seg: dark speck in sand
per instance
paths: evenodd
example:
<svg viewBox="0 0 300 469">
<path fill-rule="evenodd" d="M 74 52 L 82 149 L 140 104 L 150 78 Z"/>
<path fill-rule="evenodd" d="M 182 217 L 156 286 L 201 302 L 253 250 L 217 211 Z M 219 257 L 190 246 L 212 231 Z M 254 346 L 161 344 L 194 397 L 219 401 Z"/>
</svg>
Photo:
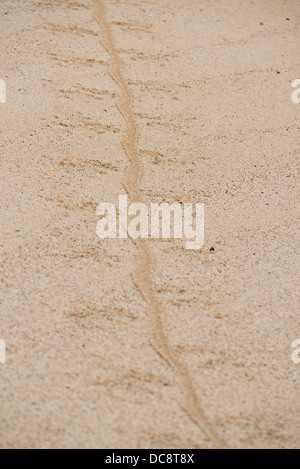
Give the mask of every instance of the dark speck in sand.
<svg viewBox="0 0 300 469">
<path fill-rule="evenodd" d="M 214 252 L 215 250 L 214 246 L 213 248 L 212 246 L 210 249 L 210 252 Z"/>
</svg>

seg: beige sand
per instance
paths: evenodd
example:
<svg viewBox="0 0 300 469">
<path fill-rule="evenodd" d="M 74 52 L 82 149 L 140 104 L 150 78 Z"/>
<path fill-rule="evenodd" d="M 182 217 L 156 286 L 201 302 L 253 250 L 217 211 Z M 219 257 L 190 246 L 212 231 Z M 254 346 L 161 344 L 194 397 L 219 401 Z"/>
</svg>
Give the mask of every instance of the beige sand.
<svg viewBox="0 0 300 469">
<path fill-rule="evenodd" d="M 292 362 L 292 342 L 300 337 L 298 281 L 299 277 L 298 193 L 299 117 L 300 105 L 293 104 L 291 82 L 299 77 L 300 6 L 298 0 L 77 0 L 2 0 L 0 7 L 1 29 L 0 76 L 7 84 L 7 104 L 0 104 L 1 132 L 1 297 L 0 339 L 7 341 L 7 364 L 0 366 L 0 448 L 298 448 L 300 443 L 299 366 Z M 202 251 L 187 251 L 181 241 L 158 241 L 100 240 L 96 235 L 96 206 L 103 201 L 117 204 L 119 194 L 127 193 L 132 201 L 157 202 L 204 202 L 206 207 L 206 242 Z"/>
</svg>

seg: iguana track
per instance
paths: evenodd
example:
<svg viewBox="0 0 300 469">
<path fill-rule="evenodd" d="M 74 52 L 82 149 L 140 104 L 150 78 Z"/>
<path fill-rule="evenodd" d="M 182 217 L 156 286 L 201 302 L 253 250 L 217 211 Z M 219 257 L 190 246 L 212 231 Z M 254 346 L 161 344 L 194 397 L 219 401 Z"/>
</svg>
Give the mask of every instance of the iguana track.
<svg viewBox="0 0 300 469">
<path fill-rule="evenodd" d="M 164 331 L 163 320 L 164 312 L 155 292 L 153 280 L 155 269 L 155 259 L 149 244 L 142 240 L 138 240 L 134 242 L 137 250 L 135 269 L 132 275 L 134 283 L 146 302 L 148 309 L 148 315 L 152 332 L 151 342 L 154 349 L 172 369 L 185 396 L 185 401 L 180 405 L 193 422 L 198 426 L 217 448 L 226 447 L 225 442 L 220 438 L 207 418 L 195 391 L 192 379 L 186 367 L 178 358 L 176 352 L 172 348 Z M 112 30 L 106 18 L 106 8 L 103 0 L 94 0 L 94 16 L 101 28 L 101 43 L 111 58 L 107 63 L 108 73 L 120 89 L 117 106 L 126 123 L 125 135 L 122 140 L 122 146 L 130 162 L 123 181 L 123 185 L 132 202 L 142 202 L 141 185 L 144 171 L 139 148 L 140 131 L 133 111 L 134 97 L 123 73 L 123 65 L 115 44 Z"/>
</svg>

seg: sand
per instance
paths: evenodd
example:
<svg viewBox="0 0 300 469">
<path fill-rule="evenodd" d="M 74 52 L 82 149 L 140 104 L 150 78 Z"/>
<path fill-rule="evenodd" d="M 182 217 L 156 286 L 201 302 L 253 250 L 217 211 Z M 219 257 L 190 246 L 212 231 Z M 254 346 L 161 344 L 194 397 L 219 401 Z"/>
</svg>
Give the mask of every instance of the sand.
<svg viewBox="0 0 300 469">
<path fill-rule="evenodd" d="M 2 0 L 0 7 L 1 28 L 0 77 L 6 83 L 7 101 L 0 104 L 1 142 L 0 340 L 6 340 L 6 364 L 0 364 L 0 448 L 39 448 L 116 448 L 298 448 L 300 443 L 299 366 L 292 362 L 292 342 L 300 338 L 299 299 L 298 169 L 300 104 L 292 103 L 292 82 L 299 77 L 300 6 L 298 0 L 77 0 Z M 118 203 L 119 194 L 127 194 L 132 202 L 205 203 L 205 246 L 199 251 L 187 251 L 182 240 L 100 240 L 96 234 L 96 208 L 101 202 Z"/>
</svg>

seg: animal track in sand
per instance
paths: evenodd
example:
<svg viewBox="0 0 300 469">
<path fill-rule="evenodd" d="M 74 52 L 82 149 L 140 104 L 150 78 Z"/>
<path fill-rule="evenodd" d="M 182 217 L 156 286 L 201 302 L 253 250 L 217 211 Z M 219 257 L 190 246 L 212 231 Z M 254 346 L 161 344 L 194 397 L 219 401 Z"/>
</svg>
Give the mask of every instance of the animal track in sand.
<svg viewBox="0 0 300 469">
<path fill-rule="evenodd" d="M 140 8 L 142 7 L 141 3 L 138 3 L 127 0 L 125 1 L 117 0 L 114 2 L 113 0 L 112 3 L 119 5 L 124 4 L 122 5 L 128 6 L 128 5 L 132 6 L 136 6 Z M 155 5 L 154 4 L 152 1 L 148 0 L 143 0 L 143 4 L 151 5 Z"/>
<path fill-rule="evenodd" d="M 186 132 L 185 127 L 184 127 L 179 123 L 175 123 L 177 122 L 181 122 L 179 118 L 171 118 L 167 121 L 162 121 L 162 118 L 159 116 L 155 116 L 147 114 L 141 113 L 135 113 L 136 116 L 143 120 L 147 120 L 146 124 L 147 126 L 160 127 L 164 127 L 173 131 L 175 130 L 180 132 L 181 133 L 186 136 L 189 136 L 188 132 Z"/>
<path fill-rule="evenodd" d="M 53 60 L 58 63 L 59 66 L 63 66 L 63 64 L 68 64 L 72 63 L 76 65 L 80 64 L 81 65 L 86 66 L 101 65 L 105 65 L 105 63 L 103 60 L 99 60 L 90 58 L 84 58 L 75 56 L 65 57 L 58 57 L 56 53 L 48 52 L 48 56 Z"/>
<path fill-rule="evenodd" d="M 99 168 L 101 171 L 102 169 L 101 174 L 107 174 L 109 170 L 110 171 L 117 172 L 120 170 L 117 167 L 109 163 L 104 163 L 98 160 L 86 159 L 77 160 L 75 163 L 73 158 L 71 159 L 65 159 L 60 162 L 60 166 L 62 166 L 68 170 L 74 170 L 72 169 L 81 170 L 85 170 L 89 167 L 91 168 L 93 172 L 94 172 L 96 168 L 99 175 Z"/>
<path fill-rule="evenodd" d="M 48 87 L 50 83 L 53 85 L 52 90 L 61 94 L 67 99 L 69 99 L 74 95 L 81 95 L 89 98 L 101 100 L 108 96 L 116 99 L 116 93 L 112 91 L 86 87 L 79 83 L 71 84 L 63 83 L 65 84 L 59 83 L 55 83 L 54 81 L 47 79 L 42 79 L 43 86 Z"/>
<path fill-rule="evenodd" d="M 79 36 L 83 37 L 87 35 L 98 36 L 98 32 L 89 29 L 83 28 L 81 28 L 76 25 L 72 25 L 66 26 L 62 24 L 57 24 L 49 22 L 45 22 L 41 27 L 44 29 L 47 29 L 51 31 L 59 32 L 63 32 L 75 34 Z"/>
<path fill-rule="evenodd" d="M 142 92 L 149 91 L 154 92 L 157 96 L 157 92 L 161 92 L 161 93 L 166 95 L 170 95 L 173 99 L 178 100 L 180 91 L 186 90 L 191 88 L 191 85 L 183 83 L 176 83 L 165 81 L 158 81 L 150 80 L 146 81 L 140 80 L 134 80 L 130 79 L 127 81 L 128 85 L 139 87 Z"/>
<path fill-rule="evenodd" d="M 82 115 L 82 113 L 78 112 L 77 115 L 71 118 L 73 119 L 66 122 L 58 122 L 58 125 L 66 129 L 66 131 L 70 132 L 75 129 L 81 128 L 86 129 L 92 132 L 96 132 L 98 134 L 102 134 L 109 132 L 118 133 L 122 131 L 118 128 L 117 128 L 110 124 L 103 124 L 93 121 L 90 117 Z"/>
<path fill-rule="evenodd" d="M 195 390 L 193 381 L 185 364 L 180 361 L 175 350 L 171 347 L 163 325 L 164 310 L 158 299 L 154 284 L 155 262 L 154 255 L 149 245 L 142 240 L 136 240 L 135 244 L 137 253 L 135 267 L 132 277 L 136 287 L 141 294 L 148 306 L 148 315 L 152 332 L 151 342 L 152 346 L 159 356 L 171 367 L 186 398 L 180 405 L 190 418 L 218 448 L 226 447 L 225 442 L 220 438 L 215 429 L 206 416 Z M 144 170 L 139 148 L 140 132 L 133 110 L 134 96 L 123 74 L 123 65 L 115 44 L 112 28 L 107 20 L 105 3 L 101 0 L 94 0 L 94 15 L 101 28 L 101 42 L 110 57 L 107 67 L 110 76 L 120 89 L 117 107 L 126 122 L 126 126 L 122 143 L 123 148 L 129 160 L 129 165 L 123 180 L 123 185 L 132 202 L 139 202 L 143 200 L 141 188 L 141 182 L 144 174 Z"/>
<path fill-rule="evenodd" d="M 206 157 L 192 155 L 188 160 L 182 158 L 182 151 L 175 148 L 171 148 L 166 150 L 165 154 L 156 151 L 150 150 L 140 150 L 141 155 L 145 156 L 149 156 L 153 159 L 152 163 L 156 165 L 162 163 L 176 163 L 181 166 L 188 167 L 192 168 L 192 167 L 196 166 L 196 160 L 210 160 Z M 186 151 L 185 156 L 187 156 L 188 151 Z"/>
<path fill-rule="evenodd" d="M 117 26 L 121 26 L 124 32 L 125 31 L 136 31 L 140 32 L 151 33 L 151 30 L 153 26 L 152 24 L 143 24 L 135 22 L 126 22 L 116 21 L 112 21 L 111 24 Z"/>
<path fill-rule="evenodd" d="M 43 9 L 47 8 L 53 10 L 53 9 L 61 7 L 67 9 L 72 9 L 77 10 L 84 9 L 88 9 L 88 6 L 82 3 L 66 0 L 45 0 L 42 2 L 37 2 L 33 5 L 37 8 L 43 8 Z"/>
<path fill-rule="evenodd" d="M 168 62 L 170 58 L 173 58 L 178 56 L 174 54 L 167 54 L 159 53 L 155 54 L 147 52 L 147 53 L 140 51 L 130 48 L 132 49 L 118 49 L 118 53 L 130 56 L 131 60 L 140 60 L 158 63 L 161 63 Z"/>
</svg>

